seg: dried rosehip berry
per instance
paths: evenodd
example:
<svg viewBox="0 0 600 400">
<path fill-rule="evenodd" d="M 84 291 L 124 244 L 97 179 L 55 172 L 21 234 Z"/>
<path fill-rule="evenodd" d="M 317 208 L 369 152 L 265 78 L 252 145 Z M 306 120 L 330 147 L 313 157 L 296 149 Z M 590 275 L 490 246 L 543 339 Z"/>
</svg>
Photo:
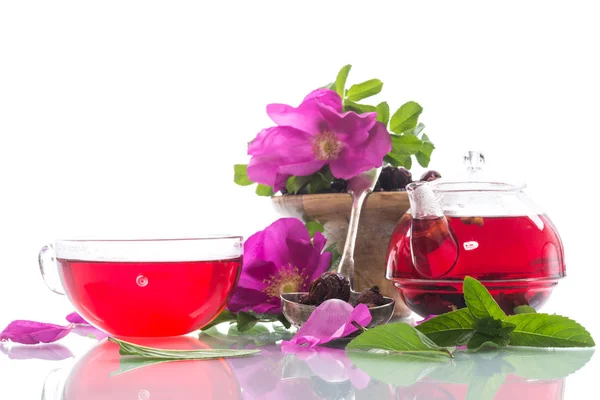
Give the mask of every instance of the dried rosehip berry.
<svg viewBox="0 0 600 400">
<path fill-rule="evenodd" d="M 301 295 L 298 302 L 302 304 L 309 305 L 313 304 L 312 303 L 310 300 L 310 297 L 308 293 L 306 293 Z"/>
<path fill-rule="evenodd" d="M 420 181 L 432 181 L 441 178 L 441 174 L 439 172 L 432 170 L 426 172 L 421 176 Z"/>
<path fill-rule="evenodd" d="M 357 299 L 356 304 L 364 304 L 368 307 L 374 307 L 379 306 L 385 304 L 384 296 L 381 294 L 378 286 L 374 286 L 362 292 Z"/>
<path fill-rule="evenodd" d="M 384 191 L 396 191 L 405 189 L 406 185 L 412 181 L 412 174 L 406 169 L 402 167 L 396 168 L 391 166 L 387 166 L 382 169 L 378 182 L 383 190 Z"/>
<path fill-rule="evenodd" d="M 309 301 L 315 305 L 319 305 L 325 301 L 331 299 L 339 299 L 348 302 L 350 295 L 350 281 L 345 277 L 336 273 L 326 272 L 312 282 L 309 288 Z"/>
</svg>

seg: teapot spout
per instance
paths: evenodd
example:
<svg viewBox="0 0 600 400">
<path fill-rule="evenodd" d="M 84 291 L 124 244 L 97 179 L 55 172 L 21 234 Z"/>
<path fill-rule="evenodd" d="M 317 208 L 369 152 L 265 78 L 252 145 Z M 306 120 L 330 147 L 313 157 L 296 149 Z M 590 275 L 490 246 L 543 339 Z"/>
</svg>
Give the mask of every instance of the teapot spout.
<svg viewBox="0 0 600 400">
<path fill-rule="evenodd" d="M 410 211 L 412 218 L 410 234 L 411 254 L 414 267 L 424 278 L 431 279 L 439 278 L 450 272 L 456 263 L 458 256 L 458 247 L 456 238 L 443 211 L 443 209 L 429 183 L 420 181 L 409 184 L 407 188 L 410 204 Z"/>
</svg>

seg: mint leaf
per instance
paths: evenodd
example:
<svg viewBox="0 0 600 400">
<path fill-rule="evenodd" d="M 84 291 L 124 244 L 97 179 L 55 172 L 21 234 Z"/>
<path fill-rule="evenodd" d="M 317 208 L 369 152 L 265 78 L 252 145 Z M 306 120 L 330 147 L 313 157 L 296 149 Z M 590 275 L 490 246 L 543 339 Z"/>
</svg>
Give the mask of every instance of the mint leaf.
<svg viewBox="0 0 600 400">
<path fill-rule="evenodd" d="M 502 320 L 506 319 L 506 315 L 493 298 L 489 292 L 480 282 L 468 276 L 464 280 L 463 287 L 464 297 L 468 307 L 472 314 L 477 318 L 482 318 L 491 317 Z"/>
<path fill-rule="evenodd" d="M 251 185 L 255 182 L 253 182 L 248 178 L 247 173 L 247 165 L 245 164 L 235 164 L 234 167 L 234 182 L 239 185 L 242 186 L 246 186 Z"/>
<path fill-rule="evenodd" d="M 339 96 L 343 99 L 344 95 L 345 87 L 348 75 L 351 69 L 351 65 L 349 64 L 341 68 L 336 78 L 335 85 L 335 90 Z"/>
<path fill-rule="evenodd" d="M 446 347 L 466 344 L 468 340 L 474 331 L 472 327 L 475 319 L 467 308 L 463 308 L 455 311 L 439 315 L 416 326 L 416 329 L 427 336 L 427 337 L 440 346 Z"/>
<path fill-rule="evenodd" d="M 429 353 L 443 356 L 452 357 L 451 350 L 439 346 L 426 336 L 408 324 L 404 323 L 392 323 L 394 324 L 381 325 L 368 330 L 354 339 L 347 345 L 347 349 L 377 349 L 403 353 Z"/>
<path fill-rule="evenodd" d="M 504 337 L 498 336 L 493 336 L 489 335 L 479 332 L 475 332 L 470 339 L 467 344 L 467 348 L 474 351 L 479 350 L 483 348 L 496 348 L 506 346 L 509 344 L 509 339 Z"/>
<path fill-rule="evenodd" d="M 596 345 L 589 332 L 582 326 L 569 318 L 557 315 L 541 314 L 520 314 L 507 317 L 507 321 L 516 325 L 515 329 L 509 336 L 511 345 L 516 346 L 541 347 L 592 347 Z"/>
<path fill-rule="evenodd" d="M 374 95 L 378 93 L 382 90 L 383 83 L 378 79 L 370 79 L 370 80 L 357 84 L 351 86 L 348 90 L 347 95 L 347 99 L 351 101 L 359 101 L 363 99 Z"/>
<path fill-rule="evenodd" d="M 390 130 L 395 133 L 400 134 L 416 127 L 418 119 L 423 110 L 423 109 L 417 102 L 409 101 L 403 105 L 395 112 L 391 118 L 390 125 Z"/>
<path fill-rule="evenodd" d="M 324 250 L 325 252 L 329 252 L 333 255 L 332 256 L 330 267 L 327 271 L 336 271 L 341 260 L 342 254 L 338 251 L 337 247 L 337 243 L 333 243 Z"/>
<path fill-rule="evenodd" d="M 376 107 L 377 117 L 377 121 L 381 122 L 382 123 L 387 127 L 389 121 L 390 115 L 390 111 L 388 103 L 384 101 L 384 102 L 379 103 Z"/>
<path fill-rule="evenodd" d="M 313 238 L 316 231 L 321 232 L 321 233 L 325 231 L 324 227 L 319 223 L 315 221 L 310 221 L 305 224 L 305 225 L 309 233 L 311 238 Z"/>
<path fill-rule="evenodd" d="M 423 134 L 421 139 L 422 143 L 421 147 L 415 156 L 419 164 L 423 167 L 427 167 L 429 164 L 431 155 L 435 147 L 426 134 Z"/>
<path fill-rule="evenodd" d="M 269 186 L 261 184 L 258 184 L 256 190 L 256 194 L 260 196 L 273 196 L 274 194 L 273 189 Z"/>
<path fill-rule="evenodd" d="M 237 317 L 235 314 L 225 309 L 212 321 L 208 324 L 204 326 L 201 330 L 205 331 L 206 330 L 210 329 L 211 327 L 215 326 L 224 322 L 233 321 L 235 321 Z"/>
<path fill-rule="evenodd" d="M 353 111 L 359 114 L 370 112 L 375 112 L 378 110 L 375 106 L 363 104 L 356 103 L 349 100 L 345 100 L 344 107 L 346 111 Z"/>
<path fill-rule="evenodd" d="M 529 314 L 533 313 L 534 314 L 538 312 L 532 307 L 527 305 L 521 305 L 523 306 L 518 306 L 513 309 L 514 314 Z"/>
<path fill-rule="evenodd" d="M 132 343 L 109 337 L 108 340 L 119 345 L 119 355 L 128 355 L 154 359 L 175 360 L 198 360 L 224 358 L 239 357 L 252 355 L 261 351 L 259 350 L 243 350 L 221 349 L 178 350 L 160 349 L 137 345 Z"/>
<path fill-rule="evenodd" d="M 509 335 L 516 327 L 516 325 L 510 322 L 499 320 L 491 317 L 487 317 L 475 321 L 473 324 L 473 329 L 478 332 L 481 333 L 496 337 L 500 337 L 508 339 Z"/>
<path fill-rule="evenodd" d="M 240 311 L 237 314 L 237 331 L 242 332 L 248 331 L 255 326 L 259 319 L 251 313 Z"/>
<path fill-rule="evenodd" d="M 392 156 L 399 155 L 408 155 L 415 154 L 419 152 L 422 146 L 423 142 L 416 135 L 410 134 L 406 134 L 402 135 L 391 135 L 392 145 L 392 150 L 391 152 Z"/>
</svg>

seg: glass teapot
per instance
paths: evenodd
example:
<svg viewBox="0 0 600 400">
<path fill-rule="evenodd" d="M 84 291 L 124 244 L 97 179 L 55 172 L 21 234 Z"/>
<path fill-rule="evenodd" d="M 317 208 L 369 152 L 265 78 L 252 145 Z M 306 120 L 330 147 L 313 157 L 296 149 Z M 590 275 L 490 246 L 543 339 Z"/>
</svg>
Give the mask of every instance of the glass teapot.
<svg viewBox="0 0 600 400">
<path fill-rule="evenodd" d="M 386 278 L 394 282 L 408 307 L 421 316 L 444 313 L 466 306 L 462 293 L 462 282 L 465 276 L 470 276 L 482 282 L 506 313 L 512 314 L 515 307 L 526 304 L 537 309 L 543 305 L 560 278 L 565 276 L 564 250 L 559 234 L 551 221 L 523 192 L 524 187 L 504 183 L 483 181 L 479 177 L 484 161 L 483 155 L 477 152 L 468 152 L 465 159 L 468 169 L 468 177 L 464 182 L 424 181 L 414 182 L 406 186 L 411 208 L 400 220 L 391 237 L 388 249 Z"/>
</svg>

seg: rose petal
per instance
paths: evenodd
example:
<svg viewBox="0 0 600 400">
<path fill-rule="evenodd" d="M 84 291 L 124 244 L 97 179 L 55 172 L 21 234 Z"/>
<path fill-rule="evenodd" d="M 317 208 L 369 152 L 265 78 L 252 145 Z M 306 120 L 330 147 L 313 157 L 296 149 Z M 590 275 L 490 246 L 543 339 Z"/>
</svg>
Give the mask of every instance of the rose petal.
<svg viewBox="0 0 600 400">
<path fill-rule="evenodd" d="M 110 336 L 109 334 L 99 329 L 98 329 L 91 325 L 85 324 L 78 324 L 73 327 L 72 332 L 80 336 L 88 337 L 92 337 L 99 341 Z"/>
<path fill-rule="evenodd" d="M 71 323 L 80 324 L 90 324 L 82 317 L 76 312 L 74 312 L 66 316 L 66 320 Z"/>
<path fill-rule="evenodd" d="M 338 338 L 344 337 L 358 330 L 351 322 L 355 322 L 362 326 L 366 326 L 370 323 L 372 318 L 367 306 L 360 304 L 355 308 L 343 301 L 338 299 L 332 299 L 324 302 L 314 310 L 305 324 L 301 327 L 293 338 L 288 342 L 282 342 L 282 348 L 286 346 L 302 345 L 306 344 L 310 347 L 325 343 Z"/>
<path fill-rule="evenodd" d="M 10 323 L 0 335 L 0 341 L 9 340 L 13 342 L 24 344 L 28 344 L 49 343 L 54 342 L 66 336 L 71 330 L 74 325 L 62 326 L 32 321 L 21 320 L 17 320 Z"/>
</svg>

